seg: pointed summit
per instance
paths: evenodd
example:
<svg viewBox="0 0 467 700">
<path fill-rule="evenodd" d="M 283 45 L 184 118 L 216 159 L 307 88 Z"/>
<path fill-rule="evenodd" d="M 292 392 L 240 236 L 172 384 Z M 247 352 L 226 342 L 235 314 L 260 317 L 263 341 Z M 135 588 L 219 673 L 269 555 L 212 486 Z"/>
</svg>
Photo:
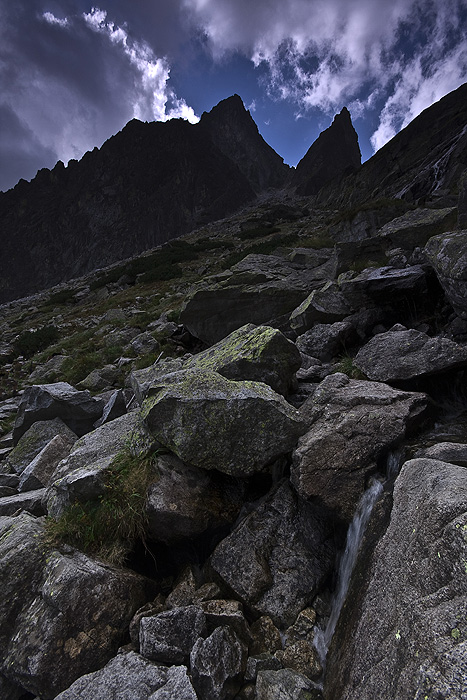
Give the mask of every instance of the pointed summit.
<svg viewBox="0 0 467 700">
<path fill-rule="evenodd" d="M 297 188 L 297 193 L 303 195 L 310 195 L 317 194 L 321 188 L 333 180 L 358 170 L 361 165 L 361 154 L 358 142 L 358 137 L 352 123 L 349 110 L 345 106 L 340 113 L 335 116 L 332 125 L 319 135 L 318 139 L 314 142 L 297 166 L 293 181 Z"/>
<path fill-rule="evenodd" d="M 198 128 L 203 129 L 208 133 L 215 146 L 226 156 L 236 163 L 241 172 L 245 175 L 256 194 L 265 189 L 283 186 L 289 177 L 289 167 L 285 165 L 282 158 L 264 141 L 249 111 L 245 109 L 242 99 L 235 93 L 233 96 L 223 100 L 209 112 L 203 113 Z"/>
</svg>

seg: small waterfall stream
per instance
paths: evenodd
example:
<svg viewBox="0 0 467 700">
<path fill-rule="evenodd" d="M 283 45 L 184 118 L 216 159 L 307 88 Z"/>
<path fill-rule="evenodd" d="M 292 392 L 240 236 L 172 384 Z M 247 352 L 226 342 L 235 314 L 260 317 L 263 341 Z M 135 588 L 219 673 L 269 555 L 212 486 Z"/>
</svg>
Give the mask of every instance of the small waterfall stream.
<svg viewBox="0 0 467 700">
<path fill-rule="evenodd" d="M 347 594 L 353 569 L 355 564 L 362 539 L 374 505 L 383 491 L 385 484 L 396 477 L 400 468 L 402 455 L 400 451 L 394 451 L 388 455 L 386 471 L 386 478 L 373 478 L 369 486 L 363 495 L 358 505 L 353 519 L 348 529 L 345 549 L 341 556 L 339 564 L 336 589 L 333 597 L 330 617 L 324 630 L 315 627 L 314 645 L 319 655 L 321 663 L 324 670 L 328 650 Z"/>
</svg>

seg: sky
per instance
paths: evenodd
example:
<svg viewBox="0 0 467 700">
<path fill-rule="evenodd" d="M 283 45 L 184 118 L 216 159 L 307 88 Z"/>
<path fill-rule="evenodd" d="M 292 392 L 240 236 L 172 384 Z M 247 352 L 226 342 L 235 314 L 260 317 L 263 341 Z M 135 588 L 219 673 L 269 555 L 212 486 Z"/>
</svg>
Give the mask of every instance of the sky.
<svg viewBox="0 0 467 700">
<path fill-rule="evenodd" d="M 13 187 L 21 177 L 29 181 L 41 167 L 52 168 L 58 160 L 80 159 L 86 151 L 100 145 L 133 118 L 149 121 L 182 118 L 194 123 L 221 100 L 235 93 L 241 96 L 264 138 L 290 165 L 295 165 L 344 105 L 350 110 L 365 161 L 424 109 L 467 80 L 467 0 L 96 0 L 96 5 L 83 0 L 0 0 L 0 191 Z"/>
</svg>

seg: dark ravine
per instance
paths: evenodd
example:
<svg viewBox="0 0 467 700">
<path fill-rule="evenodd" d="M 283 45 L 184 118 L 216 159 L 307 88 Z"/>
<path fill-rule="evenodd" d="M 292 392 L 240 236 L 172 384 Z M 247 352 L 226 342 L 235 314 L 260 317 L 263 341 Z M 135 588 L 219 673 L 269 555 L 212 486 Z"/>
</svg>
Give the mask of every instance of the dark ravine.
<svg viewBox="0 0 467 700">
<path fill-rule="evenodd" d="M 443 194 L 438 186 L 440 169 L 402 167 L 388 179 L 376 161 L 347 176 L 344 169 L 319 194 L 296 194 L 287 168 L 263 141 L 237 95 L 219 105 L 191 132 L 180 121 L 161 131 L 157 125 L 132 123 L 110 142 L 84 159 L 88 179 L 105 177 L 101 159 L 117 159 L 117 144 L 127 165 L 156 131 L 168 165 L 175 140 L 182 139 L 187 157 L 209 141 L 209 160 L 186 186 L 181 203 L 191 198 L 189 186 L 212 174 L 236 174 L 242 208 L 149 251 L 95 271 L 0 307 L 0 698 L 9 700 L 276 700 L 458 700 L 467 695 L 467 394 L 467 341 L 465 183 L 461 89 L 435 105 L 405 132 L 420 164 L 429 163 L 445 109 Z M 311 180 L 326 162 L 326 149 L 342 126 L 351 134 L 351 120 L 344 110 L 306 156 Z M 67 168 L 42 174 L 44 212 L 53 177 L 67 178 Z M 361 205 L 348 206 L 351 182 L 360 182 Z M 424 186 L 420 199 L 400 185 L 414 179 Z M 400 135 L 385 147 L 384 159 L 400 152 Z M 82 206 L 79 193 L 71 188 L 63 205 Z M 172 184 L 180 177 L 175 161 L 166 173 Z M 342 208 L 324 203 L 332 188 Z M 115 209 L 115 227 L 131 221 Z M 361 178 L 372 167 L 371 193 Z M 26 184 L 4 195 L 14 201 Z M 40 216 L 34 194 L 27 205 Z M 59 200 L 46 205 L 64 213 Z M 416 135 L 423 124 L 425 141 Z"/>
</svg>

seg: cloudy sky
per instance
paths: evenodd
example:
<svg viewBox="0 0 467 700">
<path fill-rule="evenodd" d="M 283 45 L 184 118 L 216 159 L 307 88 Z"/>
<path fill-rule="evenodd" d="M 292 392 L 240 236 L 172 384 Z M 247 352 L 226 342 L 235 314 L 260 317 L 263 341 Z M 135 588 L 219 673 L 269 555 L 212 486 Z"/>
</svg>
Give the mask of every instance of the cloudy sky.
<svg viewBox="0 0 467 700">
<path fill-rule="evenodd" d="M 40 167 L 52 167 L 58 159 L 68 161 L 101 144 L 134 117 L 148 121 L 182 117 L 194 122 L 223 98 L 239 93 L 267 142 L 291 165 L 295 165 L 318 135 L 345 104 L 350 109 L 365 160 L 425 108 L 467 80 L 467 0 L 97 0 L 94 5 L 84 0 L 0 0 L 0 190 L 11 188 L 20 178 L 31 179 Z"/>
</svg>

